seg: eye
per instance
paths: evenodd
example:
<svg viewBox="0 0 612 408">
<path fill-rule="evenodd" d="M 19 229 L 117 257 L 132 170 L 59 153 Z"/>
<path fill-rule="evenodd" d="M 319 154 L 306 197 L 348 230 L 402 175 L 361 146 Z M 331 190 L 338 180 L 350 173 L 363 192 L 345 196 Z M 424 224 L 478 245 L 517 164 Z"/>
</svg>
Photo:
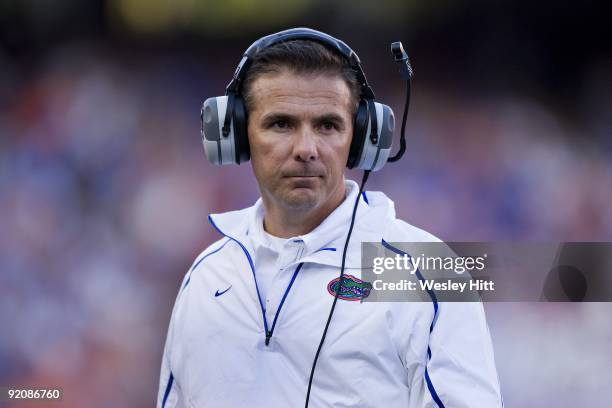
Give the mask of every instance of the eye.
<svg viewBox="0 0 612 408">
<path fill-rule="evenodd" d="M 335 121 L 333 120 L 322 120 L 318 126 L 319 127 L 319 131 L 323 133 L 324 134 L 330 134 L 339 132 L 341 129 L 340 125 Z"/>
<path fill-rule="evenodd" d="M 339 131 L 341 130 L 341 126 L 340 125 L 337 121 L 333 120 L 322 120 L 319 126 L 321 130 L 327 132 Z"/>
<path fill-rule="evenodd" d="M 285 120 L 280 119 L 273 122 L 271 125 L 272 128 L 280 129 L 284 130 L 289 128 L 289 122 Z"/>
<path fill-rule="evenodd" d="M 336 123 L 334 123 L 330 121 L 326 121 L 322 123 L 322 127 L 323 129 L 328 131 L 333 130 L 337 128 L 335 124 Z"/>
</svg>

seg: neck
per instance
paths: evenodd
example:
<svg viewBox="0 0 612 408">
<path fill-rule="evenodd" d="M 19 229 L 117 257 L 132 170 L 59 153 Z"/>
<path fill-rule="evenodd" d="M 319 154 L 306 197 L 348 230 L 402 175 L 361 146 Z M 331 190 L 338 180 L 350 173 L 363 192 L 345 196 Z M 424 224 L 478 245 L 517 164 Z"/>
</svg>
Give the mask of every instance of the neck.
<svg viewBox="0 0 612 408">
<path fill-rule="evenodd" d="M 322 223 L 345 199 L 346 190 L 344 182 L 339 189 L 327 201 L 316 207 L 304 210 L 284 207 L 262 194 L 262 199 L 264 206 L 264 230 L 272 235 L 283 238 L 288 238 L 309 233 Z"/>
</svg>

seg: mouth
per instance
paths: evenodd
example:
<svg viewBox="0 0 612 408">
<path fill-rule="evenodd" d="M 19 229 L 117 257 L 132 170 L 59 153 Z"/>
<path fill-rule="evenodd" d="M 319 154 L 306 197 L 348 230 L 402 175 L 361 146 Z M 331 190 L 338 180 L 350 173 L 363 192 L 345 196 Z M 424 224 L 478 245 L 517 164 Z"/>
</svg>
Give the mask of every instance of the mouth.
<svg viewBox="0 0 612 408">
<path fill-rule="evenodd" d="M 283 177 L 289 184 L 293 188 L 305 188 L 310 189 L 314 188 L 319 184 L 318 180 L 323 178 L 322 176 L 312 175 L 299 175 L 287 175 Z"/>
<path fill-rule="evenodd" d="M 283 178 L 288 181 L 293 187 L 306 187 L 308 188 L 313 187 L 319 183 L 319 180 L 323 178 L 319 176 L 310 176 L 297 175 L 293 176 L 287 176 Z"/>
<path fill-rule="evenodd" d="M 322 178 L 323 176 L 322 174 L 314 173 L 287 173 L 282 175 L 283 178 L 296 179 L 311 179 Z"/>
</svg>

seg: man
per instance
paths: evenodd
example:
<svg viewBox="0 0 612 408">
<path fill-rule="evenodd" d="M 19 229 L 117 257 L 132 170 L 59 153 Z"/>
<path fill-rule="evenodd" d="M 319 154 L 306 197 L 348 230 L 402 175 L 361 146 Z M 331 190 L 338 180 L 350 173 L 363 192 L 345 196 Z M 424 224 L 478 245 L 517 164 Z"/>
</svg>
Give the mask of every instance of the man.
<svg viewBox="0 0 612 408">
<path fill-rule="evenodd" d="M 310 39 L 296 39 L 273 44 L 256 51 L 240 89 L 248 114 L 247 132 L 252 166 L 262 197 L 248 209 L 208 216 L 212 225 L 223 237 L 199 255 L 184 280 L 174 306 L 163 357 L 157 407 L 295 407 L 304 405 L 313 361 L 337 290 L 342 252 L 360 186 L 344 177 L 360 95 L 360 82 L 347 59 L 326 44 Z M 309 399 L 310 407 L 501 407 L 501 399 L 488 330 L 481 303 L 392 303 L 354 302 L 349 295 L 341 293 L 318 360 Z M 394 203 L 381 192 L 366 192 L 359 199 L 353 233 L 347 250 L 345 279 L 360 287 L 360 242 L 439 241 L 434 236 L 395 218 Z"/>
</svg>

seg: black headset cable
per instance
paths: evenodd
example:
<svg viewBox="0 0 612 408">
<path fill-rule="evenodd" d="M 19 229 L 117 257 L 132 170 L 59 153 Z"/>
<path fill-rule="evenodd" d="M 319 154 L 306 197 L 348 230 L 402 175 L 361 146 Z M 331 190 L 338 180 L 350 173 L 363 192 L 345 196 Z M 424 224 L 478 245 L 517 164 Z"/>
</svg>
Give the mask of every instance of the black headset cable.
<svg viewBox="0 0 612 408">
<path fill-rule="evenodd" d="M 351 218 L 350 226 L 348 232 L 343 251 L 340 275 L 333 302 L 319 345 L 314 358 L 311 370 L 306 397 L 305 407 L 308 408 L 310 394 L 314 375 L 317 362 L 334 312 L 342 285 L 344 274 L 346 256 L 349 242 L 354 226 L 358 205 L 367 180 L 371 171 L 369 170 L 365 170 L 363 176 L 354 206 Z"/>
<path fill-rule="evenodd" d="M 407 119 L 408 112 L 410 103 L 411 85 L 411 81 L 407 79 L 406 84 L 406 97 L 405 101 L 401 127 L 400 140 L 400 147 L 397 153 L 392 157 L 388 158 L 387 162 L 395 162 L 401 158 L 404 154 L 406 149 L 406 143 L 405 134 Z"/>
</svg>

